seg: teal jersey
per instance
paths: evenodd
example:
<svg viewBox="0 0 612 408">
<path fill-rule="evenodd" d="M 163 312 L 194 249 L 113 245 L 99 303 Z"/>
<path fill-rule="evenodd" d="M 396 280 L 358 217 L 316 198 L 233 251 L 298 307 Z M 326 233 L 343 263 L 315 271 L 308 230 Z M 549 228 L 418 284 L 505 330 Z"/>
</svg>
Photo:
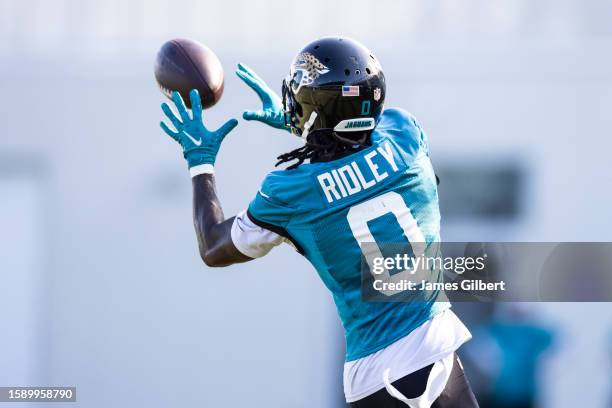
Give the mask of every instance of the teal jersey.
<svg viewBox="0 0 612 408">
<path fill-rule="evenodd" d="M 351 155 L 333 161 L 304 164 L 295 169 L 270 172 L 264 181 L 260 190 L 248 207 L 248 216 L 256 224 L 288 238 L 313 265 L 326 286 L 331 291 L 345 330 L 346 340 L 346 360 L 351 361 L 371 354 L 405 336 L 448 306 L 445 302 L 436 302 L 438 292 L 415 293 L 413 301 L 401 302 L 366 302 L 361 299 L 362 248 L 364 243 L 395 243 L 415 241 L 424 242 L 426 247 L 440 240 L 440 219 L 436 180 L 429 155 L 426 135 L 413 117 L 405 111 L 393 108 L 385 110 L 372 134 L 372 145 Z M 428 281 L 441 281 L 441 271 L 432 271 Z"/>
</svg>

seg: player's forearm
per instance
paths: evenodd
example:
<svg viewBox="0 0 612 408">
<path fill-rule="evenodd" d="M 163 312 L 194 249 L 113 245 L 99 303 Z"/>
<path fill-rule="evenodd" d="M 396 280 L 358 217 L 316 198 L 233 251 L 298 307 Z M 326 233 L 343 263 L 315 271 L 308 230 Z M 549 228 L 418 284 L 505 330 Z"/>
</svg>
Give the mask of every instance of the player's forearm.
<svg viewBox="0 0 612 408">
<path fill-rule="evenodd" d="M 193 211 L 194 225 L 198 241 L 200 254 L 205 263 L 212 264 L 213 262 L 212 258 L 214 254 L 215 244 L 219 242 L 223 235 L 222 229 L 218 226 L 224 221 L 224 216 L 222 208 L 216 193 L 216 188 L 213 174 L 203 174 L 192 178 L 193 188 Z"/>
<path fill-rule="evenodd" d="M 217 196 L 214 174 L 203 174 L 192 178 L 193 188 L 193 211 L 194 225 L 198 241 L 200 255 L 203 261 L 209 266 L 226 266 L 234 263 L 247 261 L 251 259 L 238 252 L 233 245 L 231 238 L 231 228 L 234 217 L 225 220 L 221 204 Z"/>
</svg>

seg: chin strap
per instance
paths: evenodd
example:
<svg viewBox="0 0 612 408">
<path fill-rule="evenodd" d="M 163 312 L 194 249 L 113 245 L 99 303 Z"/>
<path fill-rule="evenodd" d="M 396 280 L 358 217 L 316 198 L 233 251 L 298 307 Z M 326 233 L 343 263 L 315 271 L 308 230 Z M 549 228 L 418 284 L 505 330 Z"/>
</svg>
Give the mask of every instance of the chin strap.
<svg viewBox="0 0 612 408">
<path fill-rule="evenodd" d="M 313 125 L 318 115 L 317 115 L 316 111 L 312 111 L 310 116 L 306 123 L 304 124 L 304 128 L 301 137 L 304 141 L 306 144 L 307 140 L 307 137 L 309 133 L 310 129 Z"/>
</svg>

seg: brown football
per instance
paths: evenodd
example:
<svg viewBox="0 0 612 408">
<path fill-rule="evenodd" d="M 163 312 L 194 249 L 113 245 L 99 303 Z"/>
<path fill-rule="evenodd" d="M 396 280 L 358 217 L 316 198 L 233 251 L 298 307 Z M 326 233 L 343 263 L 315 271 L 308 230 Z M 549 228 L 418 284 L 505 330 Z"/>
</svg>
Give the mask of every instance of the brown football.
<svg viewBox="0 0 612 408">
<path fill-rule="evenodd" d="M 155 76 L 160 89 L 167 97 L 171 98 L 171 93 L 176 90 L 180 93 L 188 108 L 191 108 L 189 93 L 191 89 L 197 89 L 201 96 L 203 108 L 209 108 L 220 100 L 224 87 L 224 75 L 222 65 L 214 52 L 204 45 L 196 41 L 188 39 L 173 39 L 163 44 L 157 54 L 155 66 Z"/>
</svg>

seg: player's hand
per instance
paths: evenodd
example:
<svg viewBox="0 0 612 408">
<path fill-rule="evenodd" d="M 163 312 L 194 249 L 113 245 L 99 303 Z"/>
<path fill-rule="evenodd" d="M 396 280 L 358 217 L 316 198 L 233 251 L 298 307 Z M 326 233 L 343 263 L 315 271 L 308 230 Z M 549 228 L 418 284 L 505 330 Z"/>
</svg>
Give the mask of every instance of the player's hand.
<svg viewBox="0 0 612 408">
<path fill-rule="evenodd" d="M 221 143 L 225 137 L 239 122 L 235 119 L 230 119 L 218 129 L 214 131 L 208 130 L 204 125 L 202 121 L 202 104 L 198 91 L 194 89 L 190 92 L 191 108 L 192 115 L 190 115 L 180 95 L 176 90 L 172 94 L 172 98 L 180 117 L 177 117 L 165 102 L 161 106 L 163 111 L 176 129 L 176 132 L 172 130 L 162 121 L 160 125 L 165 132 L 182 146 L 184 156 L 188 163 L 190 169 L 195 166 L 206 164 L 214 165 Z"/>
<path fill-rule="evenodd" d="M 246 120 L 256 120 L 278 129 L 290 130 L 285 124 L 285 118 L 281 98 L 273 91 L 269 87 L 259 76 L 246 65 L 239 63 L 236 72 L 237 76 L 241 79 L 251 88 L 257 93 L 262 103 L 262 109 L 254 111 L 250 110 L 245 110 L 242 117 Z"/>
</svg>

